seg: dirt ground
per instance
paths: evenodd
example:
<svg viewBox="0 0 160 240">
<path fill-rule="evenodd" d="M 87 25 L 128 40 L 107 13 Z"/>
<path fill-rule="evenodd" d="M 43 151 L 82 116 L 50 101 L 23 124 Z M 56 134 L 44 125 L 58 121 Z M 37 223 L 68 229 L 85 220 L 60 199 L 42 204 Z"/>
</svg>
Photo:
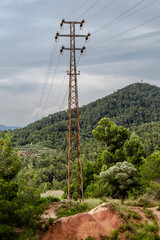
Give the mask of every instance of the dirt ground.
<svg viewBox="0 0 160 240">
<path fill-rule="evenodd" d="M 121 221 L 120 217 L 117 212 L 113 209 L 113 206 L 105 204 L 103 204 L 87 213 L 76 214 L 76 215 L 70 217 L 64 218 L 59 219 L 53 223 L 53 225 L 50 230 L 46 233 L 42 239 L 43 240 L 83 240 L 85 239 L 89 236 L 91 236 L 97 240 L 101 240 L 101 236 L 109 236 L 112 230 L 121 225 Z"/>
<path fill-rule="evenodd" d="M 45 211 L 41 216 L 41 222 L 46 222 L 47 219 L 51 218 L 56 219 L 57 218 L 56 213 L 58 209 L 60 206 L 60 204 L 58 203 L 53 203 L 51 204 L 50 204 L 49 208 L 45 210 Z"/>
<path fill-rule="evenodd" d="M 73 216 L 56 220 L 48 231 L 43 237 L 42 240 L 83 240 L 90 236 L 91 236 L 97 240 L 100 240 L 102 236 L 109 236 L 112 230 L 121 226 L 122 221 L 118 213 L 114 209 L 112 204 L 103 203 L 90 211 L 91 212 L 78 214 Z M 50 204 L 50 206 L 45 212 L 42 216 L 42 220 L 44 221 L 48 218 L 56 218 L 56 213 L 60 203 L 54 204 Z M 142 207 L 131 207 L 130 205 L 129 209 L 138 213 L 141 217 L 144 222 L 148 222 L 152 221 L 146 217 Z M 158 211 L 158 207 L 149 208 L 152 212 L 160 227 L 160 211 Z M 160 236 L 160 231 L 159 234 Z"/>
</svg>

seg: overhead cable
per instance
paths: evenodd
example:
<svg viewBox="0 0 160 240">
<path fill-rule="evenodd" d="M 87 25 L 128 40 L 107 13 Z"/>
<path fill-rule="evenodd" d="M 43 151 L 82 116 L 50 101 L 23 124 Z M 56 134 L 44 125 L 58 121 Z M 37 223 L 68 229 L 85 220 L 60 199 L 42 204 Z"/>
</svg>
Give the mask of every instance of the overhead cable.
<svg viewBox="0 0 160 240">
<path fill-rule="evenodd" d="M 149 6 L 153 4 L 158 1 L 160 1 L 160 0 L 155 0 L 153 1 L 141 8 L 126 16 L 122 18 L 121 19 L 114 22 L 105 27 L 106 28 L 108 28 L 121 21 L 137 13 L 138 12 L 139 12 L 143 10 Z"/>
<path fill-rule="evenodd" d="M 85 19 L 87 20 L 93 17 L 103 10 L 105 9 L 111 5 L 116 1 L 118 0 L 112 0 L 112 1 L 100 9 L 92 15 Z"/>
<path fill-rule="evenodd" d="M 95 0 L 97 1 L 93 4 L 79 16 L 78 19 L 82 18 L 82 16 L 83 16 L 95 6 L 100 0 Z"/>
<path fill-rule="evenodd" d="M 47 105 L 49 98 L 50 94 L 52 89 L 53 83 L 54 82 L 57 71 L 59 65 L 60 57 L 60 52 L 58 58 L 58 59 L 54 74 L 52 80 L 49 91 L 47 97 L 44 107 L 45 110 Z"/>
<path fill-rule="evenodd" d="M 93 46 L 101 44 L 101 43 L 109 41 L 122 35 L 127 33 L 140 27 L 153 21 L 159 18 L 160 18 L 160 15 L 157 16 L 143 23 L 136 26 L 125 31 L 115 35 L 107 39 L 96 43 L 88 47 L 93 47 Z"/>
<path fill-rule="evenodd" d="M 119 18 L 127 13 L 138 6 L 139 5 L 143 3 L 143 2 L 147 0 L 141 0 L 141 1 L 130 8 L 121 14 L 117 17 L 113 19 L 99 28 L 90 34 L 92 34 L 92 35 L 102 30 L 109 25 Z"/>
<path fill-rule="evenodd" d="M 73 15 L 78 11 L 79 11 L 80 8 L 86 4 L 89 0 L 86 0 L 78 7 L 67 17 L 65 18 L 67 19 L 71 17 Z"/>
<path fill-rule="evenodd" d="M 60 109 L 61 112 L 62 110 L 62 108 L 65 101 L 68 93 L 69 91 L 69 87 L 68 87 L 63 99 Z"/>
<path fill-rule="evenodd" d="M 66 70 L 65 72 L 62 83 L 59 90 L 55 103 L 55 107 L 56 107 L 60 94 L 65 80 L 66 76 Z"/>
</svg>

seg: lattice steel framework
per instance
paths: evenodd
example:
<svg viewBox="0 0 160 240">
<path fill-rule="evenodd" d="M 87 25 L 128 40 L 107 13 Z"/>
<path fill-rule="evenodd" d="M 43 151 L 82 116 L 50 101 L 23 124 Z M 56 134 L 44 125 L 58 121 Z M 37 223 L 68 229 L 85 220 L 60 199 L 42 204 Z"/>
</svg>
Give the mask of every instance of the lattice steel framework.
<svg viewBox="0 0 160 240">
<path fill-rule="evenodd" d="M 68 123 L 67 146 L 67 197 L 70 202 L 70 198 L 79 199 L 79 201 L 83 201 L 83 184 L 82 167 L 81 158 L 80 135 L 79 112 L 78 95 L 77 76 L 81 73 L 77 73 L 76 64 L 76 50 L 80 50 L 82 54 L 85 49 L 85 47 L 80 48 L 76 48 L 75 39 L 77 37 L 86 37 L 86 41 L 91 34 L 85 35 L 75 35 L 75 25 L 78 24 L 82 27 L 84 20 L 82 22 L 70 21 L 66 21 L 63 19 L 60 25 L 61 27 L 65 24 L 70 24 L 70 34 L 61 34 L 57 33 L 55 39 L 57 40 L 59 36 L 62 37 L 70 37 L 70 48 L 65 48 L 63 45 L 60 51 L 61 53 L 65 50 L 70 50 L 70 69 L 68 73 L 69 77 L 69 86 L 68 109 Z"/>
</svg>

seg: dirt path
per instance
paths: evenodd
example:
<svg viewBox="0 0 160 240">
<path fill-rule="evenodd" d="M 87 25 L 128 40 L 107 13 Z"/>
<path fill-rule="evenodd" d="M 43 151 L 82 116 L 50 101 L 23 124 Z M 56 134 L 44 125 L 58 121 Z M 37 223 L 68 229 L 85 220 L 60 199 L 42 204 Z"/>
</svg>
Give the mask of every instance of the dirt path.
<svg viewBox="0 0 160 240">
<path fill-rule="evenodd" d="M 155 220 L 156 219 L 159 226 L 159 237 L 160 235 L 160 211 L 158 211 L 158 207 L 152 207 L 154 208 L 150 208 L 148 209 L 152 210 L 153 214 L 155 216 Z"/>
<path fill-rule="evenodd" d="M 150 208 L 148 209 L 152 210 L 153 213 L 156 219 L 160 226 L 160 211 L 158 211 L 158 207 L 152 207 L 154 208 Z"/>
<path fill-rule="evenodd" d="M 61 205 L 61 203 L 54 203 L 50 204 L 50 205 L 41 216 L 41 221 L 44 222 L 48 219 L 51 218 L 56 219 L 57 218 L 56 213 L 59 208 Z"/>
<path fill-rule="evenodd" d="M 143 221 L 147 221 L 148 223 L 152 223 L 152 220 L 147 218 L 144 212 L 142 207 L 134 207 L 131 206 L 127 208 L 130 208 L 128 209 L 135 211 L 142 217 Z M 147 208 L 147 209 L 152 211 L 152 212 L 159 226 L 159 230 L 160 228 L 160 211 L 158 211 L 158 206 L 150 208 Z M 160 235 L 160 229 L 159 231 L 159 237 Z"/>
</svg>

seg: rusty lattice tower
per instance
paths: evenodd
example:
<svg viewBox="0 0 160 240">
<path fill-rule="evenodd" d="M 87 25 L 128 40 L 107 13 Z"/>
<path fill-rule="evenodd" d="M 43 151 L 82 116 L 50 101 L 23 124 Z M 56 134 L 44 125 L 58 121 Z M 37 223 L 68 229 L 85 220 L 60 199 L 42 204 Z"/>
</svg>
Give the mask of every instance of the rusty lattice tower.
<svg viewBox="0 0 160 240">
<path fill-rule="evenodd" d="M 76 44 L 75 39 L 79 37 L 84 37 L 87 41 L 90 34 L 86 35 L 76 35 L 75 30 L 76 32 L 75 26 L 80 24 L 80 29 L 83 25 L 84 21 L 83 19 L 82 22 L 74 21 L 66 21 L 63 19 L 60 25 L 62 28 L 64 23 L 70 25 L 70 34 L 61 34 L 57 33 L 55 37 L 56 41 L 60 37 L 70 37 L 70 47 L 66 49 L 63 45 L 60 51 L 61 53 L 65 50 L 70 50 L 70 69 L 68 73 L 69 77 L 69 86 L 68 109 L 68 123 L 67 146 L 67 197 L 70 202 L 70 198 L 79 199 L 81 202 L 83 199 L 83 181 L 82 170 L 81 157 L 80 136 L 79 113 L 78 95 L 77 76 L 81 73 L 77 73 L 76 64 L 76 51 L 78 50 L 82 54 L 85 49 L 85 47 L 80 48 L 76 48 Z"/>
</svg>

